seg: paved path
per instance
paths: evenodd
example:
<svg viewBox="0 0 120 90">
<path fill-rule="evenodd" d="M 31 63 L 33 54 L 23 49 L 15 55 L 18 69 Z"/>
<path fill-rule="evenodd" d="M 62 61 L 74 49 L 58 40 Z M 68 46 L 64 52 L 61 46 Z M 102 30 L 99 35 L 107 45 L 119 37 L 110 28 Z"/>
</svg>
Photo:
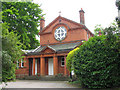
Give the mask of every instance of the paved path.
<svg viewBox="0 0 120 90">
<path fill-rule="evenodd" d="M 77 87 L 70 84 L 66 81 L 46 81 L 32 80 L 16 80 L 16 82 L 10 82 L 6 83 L 9 84 L 4 88 L 77 88 Z"/>
</svg>

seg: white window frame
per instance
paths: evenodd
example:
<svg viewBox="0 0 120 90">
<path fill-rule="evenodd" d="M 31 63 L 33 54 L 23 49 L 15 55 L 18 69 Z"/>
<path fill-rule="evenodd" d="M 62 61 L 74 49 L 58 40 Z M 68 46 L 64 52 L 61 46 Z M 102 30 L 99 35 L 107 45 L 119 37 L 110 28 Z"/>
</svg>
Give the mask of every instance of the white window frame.
<svg viewBox="0 0 120 90">
<path fill-rule="evenodd" d="M 63 27 L 58 27 L 55 31 L 54 36 L 56 40 L 60 41 L 64 39 L 65 39 L 67 32 L 66 28 L 62 26 Z"/>
<path fill-rule="evenodd" d="M 19 68 L 19 63 L 20 63 L 18 59 L 17 64 L 17 68 Z"/>
<path fill-rule="evenodd" d="M 21 59 L 21 67 L 24 67 L 24 59 Z"/>
<path fill-rule="evenodd" d="M 65 65 L 65 63 L 64 57 L 61 57 L 61 66 L 64 67 Z M 64 65 L 62 65 L 62 62 L 64 62 Z M 62 61 L 63 59 L 64 61 Z"/>
</svg>

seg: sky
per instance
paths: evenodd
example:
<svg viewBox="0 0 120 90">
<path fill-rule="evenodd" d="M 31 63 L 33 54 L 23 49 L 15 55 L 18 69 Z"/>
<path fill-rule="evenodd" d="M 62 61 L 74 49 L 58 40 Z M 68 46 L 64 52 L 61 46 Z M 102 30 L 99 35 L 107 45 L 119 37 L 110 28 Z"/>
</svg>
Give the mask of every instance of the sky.
<svg viewBox="0 0 120 90">
<path fill-rule="evenodd" d="M 85 14 L 85 24 L 88 29 L 93 32 L 94 32 L 95 27 L 97 24 L 101 24 L 104 28 L 109 26 L 115 19 L 118 15 L 118 11 L 116 6 L 115 3 L 116 0 L 33 0 L 34 3 L 41 5 L 41 7 L 39 7 L 43 10 L 43 14 L 47 14 L 43 17 L 45 17 L 45 26 L 46 26 L 50 23 L 56 18 L 59 16 L 59 12 L 61 11 L 61 16 L 74 21 L 80 23 L 79 10 L 82 8 L 84 10 Z"/>
</svg>

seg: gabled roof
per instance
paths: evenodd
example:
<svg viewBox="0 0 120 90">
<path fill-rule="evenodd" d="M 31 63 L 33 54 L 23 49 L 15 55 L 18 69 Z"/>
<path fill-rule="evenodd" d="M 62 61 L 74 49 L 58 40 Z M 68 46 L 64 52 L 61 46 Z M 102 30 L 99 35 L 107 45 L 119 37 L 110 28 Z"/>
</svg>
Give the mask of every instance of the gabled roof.
<svg viewBox="0 0 120 90">
<path fill-rule="evenodd" d="M 49 27 L 53 25 L 56 21 L 62 19 L 60 20 L 64 20 L 72 23 L 76 25 L 81 28 L 83 28 L 87 30 L 92 34 L 94 34 L 84 25 L 71 20 L 64 17 L 58 16 L 57 18 L 53 20 L 50 24 L 43 28 L 44 29 L 40 32 L 38 33 L 40 34 L 44 33 Z M 50 33 L 49 31 L 48 33 Z"/>
<path fill-rule="evenodd" d="M 64 52 L 73 50 L 75 48 L 81 44 L 81 42 L 75 42 L 77 43 L 72 43 L 62 44 L 54 45 L 40 46 L 37 48 L 33 50 L 30 51 L 32 52 L 27 52 L 26 55 L 37 55 L 41 54 L 41 52 L 45 50 L 47 48 L 48 48 L 56 52 L 56 53 L 59 52 Z"/>
</svg>

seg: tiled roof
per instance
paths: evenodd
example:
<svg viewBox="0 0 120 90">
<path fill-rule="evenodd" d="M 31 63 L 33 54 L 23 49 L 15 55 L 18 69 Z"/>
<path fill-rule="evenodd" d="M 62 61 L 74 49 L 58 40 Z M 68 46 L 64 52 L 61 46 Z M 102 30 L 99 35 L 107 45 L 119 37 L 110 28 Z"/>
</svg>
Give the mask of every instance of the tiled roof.
<svg viewBox="0 0 120 90">
<path fill-rule="evenodd" d="M 65 52 L 65 51 L 70 51 L 73 50 L 75 47 L 79 46 L 81 44 L 81 42 L 76 42 L 77 43 L 57 44 L 57 45 L 47 45 L 47 46 L 40 46 L 33 50 L 28 50 L 26 51 L 26 50 L 24 50 L 26 53 L 25 53 L 26 55 L 39 55 L 43 50 L 45 50 L 47 47 L 53 50 L 53 51 L 55 51 L 55 52 Z M 28 51 L 28 52 L 27 52 Z"/>
<path fill-rule="evenodd" d="M 54 45 L 50 45 L 50 47 L 54 49 L 56 52 L 61 51 L 74 49 L 75 47 L 79 46 L 81 42 L 76 42 L 78 43 L 70 43 L 66 44 Z"/>
</svg>

